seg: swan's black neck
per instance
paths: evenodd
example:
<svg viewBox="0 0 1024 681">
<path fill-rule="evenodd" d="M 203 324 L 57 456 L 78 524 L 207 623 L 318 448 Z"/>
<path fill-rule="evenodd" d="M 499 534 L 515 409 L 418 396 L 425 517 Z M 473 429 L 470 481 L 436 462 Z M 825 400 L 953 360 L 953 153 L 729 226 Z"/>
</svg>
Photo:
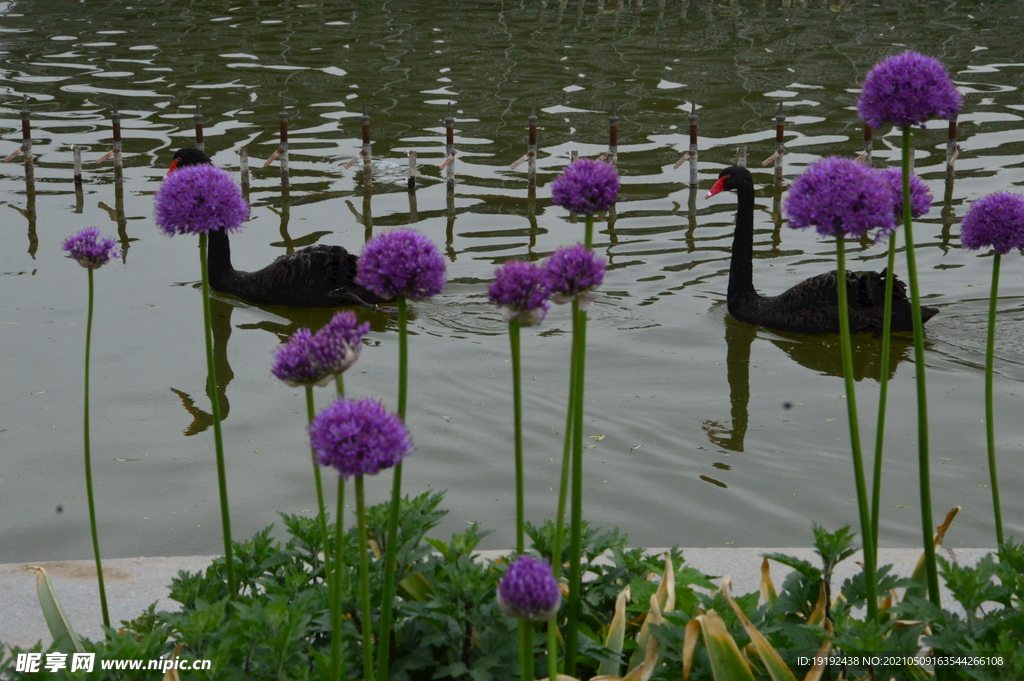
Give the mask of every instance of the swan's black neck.
<svg viewBox="0 0 1024 681">
<path fill-rule="evenodd" d="M 758 295 L 754 289 L 752 276 L 753 264 L 754 212 L 754 189 L 752 184 L 741 183 L 736 188 L 738 209 L 731 257 L 729 282 L 727 294 L 728 308 L 731 314 L 738 317 L 738 309 L 742 304 L 756 299 Z"/>
<path fill-rule="evenodd" d="M 231 264 L 230 245 L 228 235 L 223 229 L 209 231 L 208 236 L 208 265 L 207 270 L 211 288 L 220 291 L 230 291 L 229 284 L 237 274 Z"/>
</svg>

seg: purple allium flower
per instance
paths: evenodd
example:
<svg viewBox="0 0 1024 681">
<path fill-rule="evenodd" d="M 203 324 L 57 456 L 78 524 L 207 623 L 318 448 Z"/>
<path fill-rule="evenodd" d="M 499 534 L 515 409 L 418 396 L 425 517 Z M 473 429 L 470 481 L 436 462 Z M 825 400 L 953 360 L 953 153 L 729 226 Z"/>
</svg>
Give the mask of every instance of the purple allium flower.
<svg viewBox="0 0 1024 681">
<path fill-rule="evenodd" d="M 867 75 L 858 104 L 858 112 L 861 118 L 874 127 L 879 129 L 886 121 L 900 127 L 904 126 L 919 125 L 923 128 L 926 121 L 935 117 L 952 120 L 959 114 L 961 98 L 945 68 L 937 59 L 909 51 L 888 58 L 875 65 Z"/>
<path fill-rule="evenodd" d="M 990 247 L 1000 254 L 1006 254 L 1011 250 L 1024 248 L 1024 196 L 1007 192 L 998 192 L 986 196 L 972 203 L 962 222 L 960 235 L 962 247 L 971 250 Z"/>
<path fill-rule="evenodd" d="M 372 475 L 383 469 L 394 466 L 412 452 L 412 443 L 410 435 L 400 419 L 396 416 L 387 412 L 381 403 L 372 399 L 354 400 L 338 399 L 315 417 L 309 429 L 311 446 L 318 453 L 320 466 L 332 466 L 344 477 Z"/>
<path fill-rule="evenodd" d="M 788 194 L 785 206 L 790 226 L 796 228 L 815 227 L 822 236 L 862 236 L 874 229 L 878 229 L 877 239 L 895 230 L 893 195 L 886 179 L 877 171 L 852 159 L 827 157 L 812 163 L 794 182 Z"/>
<path fill-rule="evenodd" d="M 547 260 L 544 265 L 544 283 L 552 295 L 552 300 L 559 304 L 569 302 L 577 296 L 582 296 L 582 302 L 589 302 L 589 292 L 602 283 L 606 264 L 604 260 L 595 256 L 593 252 L 580 243 L 573 246 L 559 248 Z"/>
<path fill-rule="evenodd" d="M 210 164 L 201 164 L 177 168 L 167 175 L 155 195 L 155 217 L 158 227 L 169 236 L 176 234 L 201 234 L 217 230 L 237 231 L 248 217 L 249 207 L 242 195 L 239 187 L 228 173 Z"/>
<path fill-rule="evenodd" d="M 563 173 L 552 184 L 552 196 L 554 203 L 581 215 L 589 215 L 606 210 L 614 205 L 619 188 L 619 178 L 616 170 L 611 164 L 589 159 L 578 159 L 567 167 Z"/>
<path fill-rule="evenodd" d="M 910 177 L 911 211 L 912 217 L 917 218 L 929 211 L 932 200 L 931 192 L 925 183 L 915 174 L 911 172 Z M 903 219 L 903 202 L 902 169 L 897 167 L 889 167 L 880 171 L 887 181 L 891 189 L 894 202 L 894 214 L 897 222 L 901 223 Z"/>
<path fill-rule="evenodd" d="M 358 260 L 356 282 L 383 298 L 402 296 L 415 300 L 434 296 L 441 292 L 446 282 L 446 276 L 444 260 L 428 237 L 413 230 L 402 229 L 386 232 L 368 241 Z"/>
<path fill-rule="evenodd" d="M 527 555 L 520 555 L 509 566 L 499 583 L 497 600 L 500 609 L 506 616 L 537 621 L 548 621 L 556 615 L 560 605 L 561 593 L 550 566 Z"/>
<path fill-rule="evenodd" d="M 530 326 L 543 320 L 550 306 L 548 299 L 550 294 L 545 284 L 543 270 L 534 263 L 523 261 L 510 261 L 495 270 L 495 278 L 488 290 L 488 300 L 499 307 L 507 307 L 509 311 L 506 317 L 507 322 L 517 321 L 521 326 Z"/>
<path fill-rule="evenodd" d="M 61 248 L 69 253 L 68 257 L 74 259 L 83 267 L 91 269 L 99 268 L 113 258 L 120 257 L 120 253 L 115 247 L 115 240 L 108 238 L 101 238 L 98 228 L 87 228 L 65 239 Z"/>
<path fill-rule="evenodd" d="M 325 385 L 335 376 L 342 373 L 355 362 L 362 347 L 362 338 L 369 330 L 369 323 L 358 324 L 356 315 L 350 311 L 343 311 L 336 314 L 329 323 L 313 335 L 307 328 L 299 328 L 287 342 L 276 350 L 272 373 L 289 386 L 308 385 Z"/>
</svg>

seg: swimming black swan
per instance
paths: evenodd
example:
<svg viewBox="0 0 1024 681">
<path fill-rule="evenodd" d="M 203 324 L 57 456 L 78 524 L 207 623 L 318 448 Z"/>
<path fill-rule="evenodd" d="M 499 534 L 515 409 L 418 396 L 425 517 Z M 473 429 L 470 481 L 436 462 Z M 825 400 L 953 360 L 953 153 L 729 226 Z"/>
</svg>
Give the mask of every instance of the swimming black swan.
<svg viewBox="0 0 1024 681">
<path fill-rule="evenodd" d="M 209 232 L 208 274 L 211 288 L 216 291 L 235 295 L 251 303 L 262 305 L 276 305 L 301 308 L 359 305 L 372 308 L 379 304 L 392 301 L 380 297 L 355 283 L 357 257 L 340 246 L 316 245 L 306 247 L 279 258 L 261 270 L 250 272 L 237 271 L 231 265 L 229 235 L 223 230 Z M 179 149 L 174 155 L 168 174 L 180 167 L 213 163 L 205 154 L 194 148 Z"/>
<path fill-rule="evenodd" d="M 783 331 L 809 334 L 839 332 L 837 284 L 837 272 L 833 271 L 807 279 L 778 296 L 766 297 L 759 295 L 753 287 L 754 189 L 752 176 L 745 167 L 733 166 L 722 171 L 707 197 L 717 194 L 724 190 L 735 190 L 738 197 L 738 210 L 732 251 L 727 295 L 728 311 L 739 320 Z M 850 332 L 882 331 L 885 284 L 885 270 L 878 272 L 847 272 Z M 911 306 L 904 283 L 896 279 L 894 283 L 892 309 L 892 331 L 907 331 L 913 328 Z M 925 323 L 939 311 L 935 307 L 921 307 L 922 319 Z"/>
</svg>

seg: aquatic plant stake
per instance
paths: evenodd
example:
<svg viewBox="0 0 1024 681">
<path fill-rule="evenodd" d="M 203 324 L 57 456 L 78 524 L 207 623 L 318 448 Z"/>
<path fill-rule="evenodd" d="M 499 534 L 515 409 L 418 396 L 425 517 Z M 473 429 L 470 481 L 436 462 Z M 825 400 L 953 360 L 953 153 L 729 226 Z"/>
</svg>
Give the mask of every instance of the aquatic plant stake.
<svg viewBox="0 0 1024 681">
<path fill-rule="evenodd" d="M 176 234 L 197 234 L 199 239 L 204 325 L 210 399 L 213 422 L 226 569 L 230 593 L 236 593 L 229 509 L 219 403 L 212 337 L 207 252 L 208 232 L 215 230 L 238 231 L 248 216 L 249 206 L 242 197 L 240 189 L 227 173 L 209 164 L 181 167 L 168 174 L 155 196 L 155 220 L 159 228 L 170 237 Z"/>
<path fill-rule="evenodd" d="M 87 228 L 65 240 L 62 246 L 63 250 L 68 252 L 68 257 L 77 261 L 88 272 L 88 305 L 85 348 L 84 385 L 83 446 L 86 487 L 90 522 L 102 616 L 104 627 L 110 627 L 110 620 L 104 582 L 96 519 L 91 467 L 89 396 L 90 358 L 94 295 L 93 270 L 97 269 L 113 258 L 120 257 L 113 239 L 101 237 L 98 228 Z"/>
<path fill-rule="evenodd" d="M 388 413 L 380 403 L 371 399 L 354 401 L 342 399 L 337 400 L 315 417 L 310 427 L 310 444 L 318 456 L 319 465 L 334 467 L 341 478 L 354 477 L 360 561 L 360 617 L 362 621 L 363 651 L 363 679 L 374 679 L 372 621 L 369 591 L 369 548 L 367 535 L 363 477 L 397 465 L 412 452 L 411 437 L 399 417 Z M 341 601 L 341 589 L 335 588 L 332 606 L 332 679 L 340 679 Z M 339 537 L 344 531 L 340 516 L 336 521 L 336 532 Z M 380 644 L 386 655 L 387 640 L 381 637 Z"/>
<path fill-rule="evenodd" d="M 877 563 L 877 550 L 879 538 L 880 498 L 887 398 L 891 347 L 892 300 L 893 296 L 896 241 L 896 234 L 892 233 L 889 238 L 885 284 L 882 338 L 882 347 L 880 359 L 880 384 L 873 473 L 871 519 L 871 524 Z M 931 194 L 926 185 L 915 174 L 910 175 L 911 192 L 911 207 L 912 217 L 916 218 L 928 212 L 932 198 Z M 902 169 L 893 167 L 880 170 L 889 185 L 894 203 L 894 218 L 898 223 L 903 217 Z M 870 130 L 871 126 L 866 124 L 865 129 Z"/>
<path fill-rule="evenodd" d="M 875 620 L 878 608 L 875 551 L 863 465 L 856 405 L 851 345 L 845 259 L 845 240 L 847 236 L 861 237 L 875 230 L 877 235 L 883 235 L 895 229 L 892 194 L 886 180 L 877 172 L 851 159 L 828 157 L 812 163 L 794 183 L 785 204 L 790 226 L 796 228 L 814 227 L 823 236 L 835 237 L 837 249 L 837 267 L 836 278 L 841 346 L 852 454 L 863 544 L 868 619 Z"/>
<path fill-rule="evenodd" d="M 936 59 L 909 51 L 888 58 L 875 65 L 866 77 L 858 103 L 858 112 L 862 119 L 876 129 L 887 123 L 902 128 L 902 172 L 903 218 L 912 313 L 918 417 L 919 480 L 924 554 L 930 601 L 937 606 L 941 605 L 934 545 L 930 485 L 930 467 L 923 327 L 912 224 L 911 173 L 911 126 L 924 126 L 927 120 L 937 117 L 953 121 L 959 114 L 961 98 L 943 65 Z"/>
<path fill-rule="evenodd" d="M 407 326 L 407 299 L 419 300 L 440 294 L 446 282 L 445 262 L 431 240 L 419 232 L 405 229 L 386 232 L 370 240 L 366 245 L 358 262 L 356 282 L 383 298 L 395 298 L 398 306 L 399 339 L 398 416 L 404 422 L 406 413 L 408 373 Z M 394 467 L 392 493 L 388 526 L 379 638 L 378 679 L 384 681 L 388 679 L 389 653 L 394 601 L 398 521 L 400 511 L 402 466 L 400 462 Z"/>
<path fill-rule="evenodd" d="M 989 469 L 997 543 L 1001 546 L 1004 541 L 996 462 L 993 396 L 993 369 L 997 298 L 1001 256 L 1011 251 L 1024 248 L 1024 196 L 1007 192 L 999 192 L 985 197 L 973 203 L 963 220 L 961 228 L 961 243 L 963 248 L 971 250 L 990 248 L 994 249 L 992 278 L 989 307 L 985 373 L 985 421 Z"/>
</svg>

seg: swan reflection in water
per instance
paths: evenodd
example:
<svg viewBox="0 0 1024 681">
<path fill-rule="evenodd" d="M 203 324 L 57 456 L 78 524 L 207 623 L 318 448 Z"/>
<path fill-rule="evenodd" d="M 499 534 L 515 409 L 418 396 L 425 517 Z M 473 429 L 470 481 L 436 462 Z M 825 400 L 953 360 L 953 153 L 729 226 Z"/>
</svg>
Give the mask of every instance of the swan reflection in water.
<svg viewBox="0 0 1024 681">
<path fill-rule="evenodd" d="M 726 427 L 714 420 L 705 420 L 702 426 L 711 444 L 732 452 L 743 452 L 745 436 L 749 421 L 750 374 L 749 370 L 751 347 L 759 333 L 798 364 L 820 375 L 843 377 L 839 335 L 807 335 L 791 334 L 765 329 L 728 316 L 724 318 L 727 350 L 727 380 L 729 385 L 731 410 L 731 427 Z M 852 338 L 852 348 L 854 379 L 859 382 L 865 379 L 880 381 L 881 339 L 871 334 L 858 334 Z M 895 335 L 891 338 L 890 353 L 889 380 L 894 376 L 899 363 L 911 358 L 912 338 Z"/>
</svg>

